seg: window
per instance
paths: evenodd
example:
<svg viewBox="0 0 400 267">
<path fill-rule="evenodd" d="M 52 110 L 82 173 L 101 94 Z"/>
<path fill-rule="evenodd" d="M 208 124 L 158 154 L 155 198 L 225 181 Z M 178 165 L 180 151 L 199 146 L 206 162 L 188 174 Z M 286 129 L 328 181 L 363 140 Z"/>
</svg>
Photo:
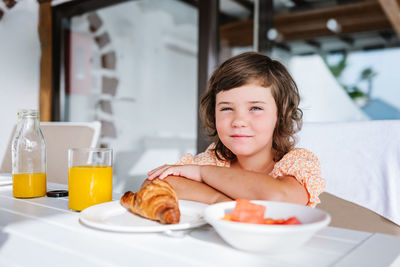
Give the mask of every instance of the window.
<svg viewBox="0 0 400 267">
<path fill-rule="evenodd" d="M 128 1 L 73 15 L 68 18 L 65 48 L 66 57 L 64 77 L 60 82 L 62 103 L 60 113 L 61 120 L 72 121 L 88 121 L 99 120 L 102 124 L 101 147 L 113 147 L 115 156 L 114 171 L 114 191 L 120 192 L 138 189 L 145 178 L 148 171 L 165 163 L 175 163 L 183 154 L 196 152 L 197 119 L 197 9 L 180 1 L 174 0 L 162 1 L 144 0 L 142 1 Z"/>
</svg>

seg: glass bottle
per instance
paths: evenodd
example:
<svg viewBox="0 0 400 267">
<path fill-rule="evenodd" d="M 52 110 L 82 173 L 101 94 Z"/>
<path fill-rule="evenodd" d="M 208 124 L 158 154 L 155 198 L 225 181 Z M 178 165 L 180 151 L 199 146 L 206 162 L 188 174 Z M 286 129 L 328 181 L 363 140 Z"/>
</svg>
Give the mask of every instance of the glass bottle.
<svg viewBox="0 0 400 267">
<path fill-rule="evenodd" d="M 12 165 L 13 187 L 13 196 L 19 198 L 28 198 L 46 196 L 46 146 L 44 138 L 40 129 L 39 110 L 21 110 L 18 114 L 18 122 L 15 134 L 12 143 Z"/>
</svg>

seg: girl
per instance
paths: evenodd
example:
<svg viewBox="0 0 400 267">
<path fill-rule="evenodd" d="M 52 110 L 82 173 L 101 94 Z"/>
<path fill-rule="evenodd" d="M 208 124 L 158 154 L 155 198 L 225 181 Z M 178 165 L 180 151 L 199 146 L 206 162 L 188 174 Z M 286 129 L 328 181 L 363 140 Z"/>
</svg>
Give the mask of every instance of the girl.
<svg viewBox="0 0 400 267">
<path fill-rule="evenodd" d="M 202 119 L 208 133 L 214 142 L 203 152 L 194 157 L 190 154 L 182 157 L 176 165 L 163 165 L 149 172 L 147 180 L 151 180 L 155 178 L 166 179 L 176 191 L 179 198 L 209 203 L 221 202 L 239 198 L 293 202 L 313 207 L 320 202 L 318 196 L 325 188 L 325 182 L 320 176 L 321 172 L 319 161 L 313 153 L 303 149 L 294 148 L 295 141 L 294 134 L 301 128 L 302 112 L 298 107 L 300 99 L 297 87 L 291 76 L 282 64 L 264 55 L 252 52 L 247 52 L 229 59 L 216 69 L 209 81 L 208 89 L 202 98 L 200 108 Z"/>
</svg>

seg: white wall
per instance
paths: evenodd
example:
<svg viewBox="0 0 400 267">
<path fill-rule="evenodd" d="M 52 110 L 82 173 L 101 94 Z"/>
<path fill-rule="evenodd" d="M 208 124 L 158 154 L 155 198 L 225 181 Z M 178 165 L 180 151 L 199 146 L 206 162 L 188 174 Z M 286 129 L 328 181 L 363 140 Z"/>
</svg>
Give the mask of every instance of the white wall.
<svg viewBox="0 0 400 267">
<path fill-rule="evenodd" d="M 0 22 L 0 80 L 1 84 L 0 91 L 0 120 L 1 124 L 0 135 L 0 161 L 3 158 L 13 126 L 17 120 L 17 110 L 24 108 L 38 108 L 39 104 L 40 47 L 38 35 L 38 6 L 37 1 L 28 0 L 26 1 L 18 1 L 16 5 L 11 9 L 6 8 L 2 0 L 0 3 L 0 8 L 4 11 L 4 15 Z"/>
</svg>

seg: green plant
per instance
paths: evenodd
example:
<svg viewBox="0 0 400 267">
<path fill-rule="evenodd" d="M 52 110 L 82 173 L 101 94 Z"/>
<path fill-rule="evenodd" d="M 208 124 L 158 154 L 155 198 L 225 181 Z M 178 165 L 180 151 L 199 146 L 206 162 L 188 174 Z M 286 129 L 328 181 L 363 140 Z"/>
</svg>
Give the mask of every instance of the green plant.
<svg viewBox="0 0 400 267">
<path fill-rule="evenodd" d="M 361 97 L 365 98 L 369 101 L 372 90 L 372 83 L 373 79 L 377 74 L 370 66 L 362 70 L 357 80 L 352 84 L 344 84 L 341 80 L 342 74 L 348 65 L 347 62 L 348 56 L 346 51 L 340 54 L 341 58 L 338 62 L 334 64 L 329 62 L 328 58 L 326 55 L 322 57 L 324 62 L 330 71 L 337 80 L 342 87 L 350 97 L 354 100 Z M 360 88 L 359 84 L 366 82 L 368 89 L 366 94 Z"/>
</svg>

